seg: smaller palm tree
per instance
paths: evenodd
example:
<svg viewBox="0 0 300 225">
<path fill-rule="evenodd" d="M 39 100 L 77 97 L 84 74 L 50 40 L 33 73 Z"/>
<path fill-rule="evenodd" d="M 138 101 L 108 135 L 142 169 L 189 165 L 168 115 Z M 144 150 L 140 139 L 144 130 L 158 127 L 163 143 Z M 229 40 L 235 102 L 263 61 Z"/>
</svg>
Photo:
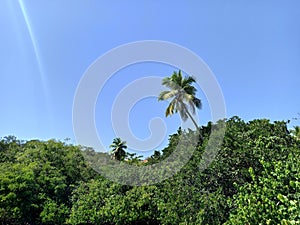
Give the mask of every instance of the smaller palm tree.
<svg viewBox="0 0 300 225">
<path fill-rule="evenodd" d="M 126 142 L 121 140 L 121 138 L 114 138 L 113 142 L 110 146 L 111 149 L 112 147 L 111 154 L 113 159 L 120 161 L 124 160 L 126 155 L 126 151 L 123 149 L 127 149 Z"/>
</svg>

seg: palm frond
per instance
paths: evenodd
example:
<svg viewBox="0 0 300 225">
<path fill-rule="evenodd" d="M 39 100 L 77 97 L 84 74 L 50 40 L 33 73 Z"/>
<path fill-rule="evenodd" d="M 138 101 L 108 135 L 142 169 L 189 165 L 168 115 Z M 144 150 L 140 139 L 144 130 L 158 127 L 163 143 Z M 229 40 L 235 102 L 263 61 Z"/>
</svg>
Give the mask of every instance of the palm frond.
<svg viewBox="0 0 300 225">
<path fill-rule="evenodd" d="M 191 86 L 192 83 L 196 82 L 195 78 L 191 76 L 188 76 L 184 78 L 182 83 L 184 87 L 185 86 Z"/>
<path fill-rule="evenodd" d="M 193 100 L 192 100 L 195 106 L 199 109 L 203 108 L 202 107 L 202 103 L 200 99 L 196 97 L 193 97 Z"/>
<path fill-rule="evenodd" d="M 175 96 L 176 94 L 176 90 L 172 90 L 168 91 L 162 91 L 159 95 L 158 100 L 160 101 L 162 100 L 166 100 Z"/>
<path fill-rule="evenodd" d="M 172 103 L 171 101 L 167 108 L 165 114 L 166 117 L 170 115 L 170 116 L 175 113 L 174 112 L 175 105 L 173 100 Z"/>
<path fill-rule="evenodd" d="M 183 89 L 186 93 L 191 95 L 195 95 L 195 94 L 197 90 L 195 87 L 188 85 L 187 85 L 183 87 Z"/>
<path fill-rule="evenodd" d="M 182 102 L 178 104 L 181 106 L 179 106 L 180 110 L 178 110 L 179 113 L 181 118 L 182 118 L 183 121 L 186 121 L 188 119 L 188 115 L 186 111 L 186 105 Z"/>
<path fill-rule="evenodd" d="M 167 77 L 162 80 L 162 85 L 163 85 L 171 89 L 174 89 L 175 82 L 169 77 Z"/>
<path fill-rule="evenodd" d="M 194 114 L 195 114 L 196 109 L 195 106 L 192 101 L 188 102 L 190 104 L 188 104 L 190 109 L 193 115 Z"/>
<path fill-rule="evenodd" d="M 171 79 L 176 85 L 181 86 L 182 84 L 182 74 L 180 70 L 179 70 L 178 74 L 175 70 L 173 73 L 171 77 Z"/>
</svg>

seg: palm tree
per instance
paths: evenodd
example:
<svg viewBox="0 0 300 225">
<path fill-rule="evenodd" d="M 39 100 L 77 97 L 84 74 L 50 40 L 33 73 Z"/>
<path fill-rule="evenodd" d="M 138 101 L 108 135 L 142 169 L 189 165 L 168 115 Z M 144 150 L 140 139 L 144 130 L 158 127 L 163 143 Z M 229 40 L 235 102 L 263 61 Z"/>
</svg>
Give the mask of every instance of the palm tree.
<svg viewBox="0 0 300 225">
<path fill-rule="evenodd" d="M 162 91 L 159 96 L 157 100 L 165 100 L 173 98 L 167 108 L 165 113 L 166 117 L 175 113 L 179 112 L 181 117 L 185 122 L 189 118 L 191 119 L 198 131 L 200 131 L 198 126 L 196 122 L 190 113 L 195 114 L 196 107 L 200 109 L 202 105 L 201 100 L 196 97 L 195 96 L 197 89 L 191 84 L 195 82 L 195 80 L 192 76 L 183 77 L 180 69 L 178 73 L 175 71 L 171 77 L 167 77 L 162 80 L 162 84 L 170 89 L 169 91 Z M 189 111 L 190 108 L 191 113 Z"/>
<path fill-rule="evenodd" d="M 127 149 L 126 142 L 121 140 L 121 138 L 114 138 L 113 142 L 110 146 L 110 148 L 112 148 L 111 152 L 112 156 L 112 158 L 116 159 L 116 160 L 120 161 L 124 160 L 124 159 L 126 155 L 126 151 L 123 149 Z"/>
</svg>

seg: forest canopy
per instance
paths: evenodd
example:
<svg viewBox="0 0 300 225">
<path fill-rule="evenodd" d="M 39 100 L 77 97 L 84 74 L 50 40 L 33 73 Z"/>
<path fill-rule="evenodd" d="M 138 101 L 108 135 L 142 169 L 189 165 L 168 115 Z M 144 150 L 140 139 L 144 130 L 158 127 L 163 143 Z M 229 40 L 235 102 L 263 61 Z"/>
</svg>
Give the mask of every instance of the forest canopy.
<svg viewBox="0 0 300 225">
<path fill-rule="evenodd" d="M 300 224 L 300 141 L 295 129 L 291 131 L 287 128 L 287 122 L 281 121 L 270 122 L 266 119 L 258 119 L 246 122 L 238 117 L 233 117 L 226 120 L 226 132 L 223 141 L 213 162 L 205 170 L 198 168 L 214 124 L 210 122 L 205 126 L 199 127 L 201 136 L 190 160 L 179 172 L 170 178 L 152 185 L 136 186 L 123 185 L 113 182 L 94 171 L 82 153 L 96 154 L 94 150 L 88 147 L 76 146 L 60 141 L 53 140 L 45 141 L 36 140 L 22 141 L 12 136 L 2 138 L 0 142 L 0 224 L 166 224 Z M 177 133 L 170 135 L 168 146 L 160 151 L 156 151 L 145 160 L 136 155 L 125 151 L 126 142 L 117 139 L 112 145 L 113 150 L 121 146 L 122 152 L 113 151 L 111 155 L 105 154 L 109 158 L 139 167 L 155 164 L 167 158 L 178 144 L 179 138 L 183 131 L 179 128 Z M 195 131 L 188 130 L 188 134 Z"/>
</svg>

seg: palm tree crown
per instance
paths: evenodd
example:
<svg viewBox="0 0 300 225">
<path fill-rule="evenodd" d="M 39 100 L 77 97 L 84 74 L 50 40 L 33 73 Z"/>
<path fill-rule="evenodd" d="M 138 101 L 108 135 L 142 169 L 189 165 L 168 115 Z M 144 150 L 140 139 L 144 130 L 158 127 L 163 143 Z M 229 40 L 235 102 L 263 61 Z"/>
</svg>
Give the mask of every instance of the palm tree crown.
<svg viewBox="0 0 300 225">
<path fill-rule="evenodd" d="M 114 138 L 113 142 L 110 146 L 111 149 L 112 147 L 112 152 L 111 150 L 112 156 L 113 158 L 120 161 L 125 159 L 126 153 L 124 149 L 127 149 L 126 142 L 121 140 L 121 138 Z"/>
<path fill-rule="evenodd" d="M 199 130 L 199 128 L 196 122 L 193 118 L 189 111 L 189 108 L 194 115 L 196 108 L 200 109 L 202 105 L 201 100 L 196 97 L 196 93 L 197 89 L 191 85 L 196 81 L 192 76 L 183 77 L 181 71 L 177 72 L 174 72 L 171 77 L 167 77 L 162 80 L 162 84 L 171 90 L 161 92 L 158 98 L 159 101 L 168 99 L 173 98 L 167 108 L 165 113 L 166 117 L 175 113 L 179 112 L 180 116 L 184 121 L 188 119 L 188 116 L 192 120 L 196 128 Z"/>
</svg>

